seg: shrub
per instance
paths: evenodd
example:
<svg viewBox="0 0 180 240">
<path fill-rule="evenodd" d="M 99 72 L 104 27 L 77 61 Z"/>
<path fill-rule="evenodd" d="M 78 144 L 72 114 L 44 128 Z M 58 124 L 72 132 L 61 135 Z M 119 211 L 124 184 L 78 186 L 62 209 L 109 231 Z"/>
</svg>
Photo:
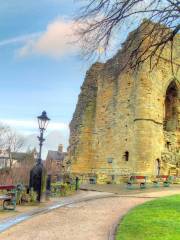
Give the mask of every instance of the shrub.
<svg viewBox="0 0 180 240">
<path fill-rule="evenodd" d="M 32 188 L 29 193 L 29 202 L 34 203 L 38 202 L 37 201 L 37 194 Z"/>
<path fill-rule="evenodd" d="M 75 186 L 71 184 L 59 182 L 55 182 L 57 183 L 52 183 L 51 188 L 52 186 L 52 190 L 51 190 L 53 195 L 56 196 L 65 196 L 72 193 L 75 189 Z"/>
</svg>

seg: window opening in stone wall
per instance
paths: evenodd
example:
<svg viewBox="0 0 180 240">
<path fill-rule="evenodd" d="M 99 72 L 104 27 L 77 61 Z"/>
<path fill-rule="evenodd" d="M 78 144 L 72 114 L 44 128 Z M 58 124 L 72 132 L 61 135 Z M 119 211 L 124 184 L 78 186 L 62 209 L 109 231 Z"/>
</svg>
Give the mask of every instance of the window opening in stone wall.
<svg viewBox="0 0 180 240">
<path fill-rule="evenodd" d="M 116 180 L 115 179 L 115 175 L 110 176 L 112 177 L 112 181 Z"/>
<path fill-rule="evenodd" d="M 107 161 L 109 164 L 113 163 L 113 158 L 108 158 Z"/>
<path fill-rule="evenodd" d="M 169 151 L 170 149 L 171 143 L 168 141 L 166 143 L 166 147 Z"/>
<path fill-rule="evenodd" d="M 166 92 L 165 103 L 165 113 L 164 126 L 164 130 L 167 131 L 176 131 L 177 127 L 178 119 L 178 113 L 177 109 L 178 105 L 178 93 L 176 83 L 173 81 L 168 87 Z"/>
<path fill-rule="evenodd" d="M 125 159 L 125 161 L 129 161 L 129 152 L 127 150 L 124 155 Z"/>
<path fill-rule="evenodd" d="M 156 159 L 156 176 L 159 176 L 160 174 L 160 160 L 158 159 Z"/>
</svg>

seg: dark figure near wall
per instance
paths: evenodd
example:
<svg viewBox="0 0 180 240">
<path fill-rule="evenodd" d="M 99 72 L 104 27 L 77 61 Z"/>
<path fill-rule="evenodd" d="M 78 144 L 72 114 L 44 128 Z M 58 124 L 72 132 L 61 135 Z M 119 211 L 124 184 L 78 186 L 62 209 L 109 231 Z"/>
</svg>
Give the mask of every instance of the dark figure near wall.
<svg viewBox="0 0 180 240">
<path fill-rule="evenodd" d="M 51 175 L 49 175 L 47 176 L 46 185 L 46 189 L 47 191 L 51 191 Z"/>
<path fill-rule="evenodd" d="M 50 173 L 47 177 L 46 182 L 46 200 L 49 200 L 51 193 L 51 176 Z"/>
<path fill-rule="evenodd" d="M 43 166 L 40 162 L 39 164 L 35 165 L 30 172 L 30 180 L 29 187 L 30 191 L 32 188 L 37 194 L 37 201 L 41 202 L 40 201 L 41 195 L 41 190 L 42 176 Z"/>
<path fill-rule="evenodd" d="M 77 176 L 75 179 L 75 189 L 77 192 L 79 183 L 79 178 Z"/>
</svg>

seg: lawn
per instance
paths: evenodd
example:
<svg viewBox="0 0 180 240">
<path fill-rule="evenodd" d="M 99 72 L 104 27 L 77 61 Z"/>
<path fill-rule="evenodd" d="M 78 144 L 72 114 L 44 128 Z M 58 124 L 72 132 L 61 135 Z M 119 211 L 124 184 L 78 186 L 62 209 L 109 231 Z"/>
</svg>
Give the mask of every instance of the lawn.
<svg viewBox="0 0 180 240">
<path fill-rule="evenodd" d="M 116 240 L 180 240 L 180 195 L 174 195 L 176 196 L 166 197 L 162 198 L 148 202 L 137 207 L 130 211 L 124 218 L 120 224 L 117 230 Z"/>
</svg>

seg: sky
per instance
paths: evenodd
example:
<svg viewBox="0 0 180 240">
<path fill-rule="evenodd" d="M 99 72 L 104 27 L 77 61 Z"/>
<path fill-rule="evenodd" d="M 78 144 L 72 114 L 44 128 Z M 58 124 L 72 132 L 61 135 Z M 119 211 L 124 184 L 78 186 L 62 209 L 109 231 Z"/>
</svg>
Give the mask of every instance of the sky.
<svg viewBox="0 0 180 240">
<path fill-rule="evenodd" d="M 18 132 L 26 137 L 27 142 L 25 147 L 38 147 L 38 143 L 37 139 L 38 131 L 37 117 L 45 110 L 51 120 L 47 129 L 43 155 L 45 157 L 48 150 L 53 150 L 57 149 L 58 144 L 62 144 L 66 147 L 68 146 L 69 132 L 69 124 L 72 118 L 77 102 L 80 91 L 86 72 L 92 62 L 88 62 L 79 57 L 79 49 L 77 44 L 73 44 L 75 39 L 73 18 L 78 12 L 81 1 L 73 0 L 1 0 L 0 9 L 0 107 L 0 122 L 4 123 L 10 126 Z M 118 36 L 122 43 L 125 39 L 129 30 L 126 23 L 125 28 L 122 34 Z M 116 51 L 117 49 L 116 42 L 119 42 L 114 37 L 113 42 Z M 115 53 L 110 51 L 110 54 L 106 58 Z M 133 19 L 133 28 L 135 20 Z"/>
<path fill-rule="evenodd" d="M 51 120 L 48 127 L 46 135 L 51 139 L 51 143 L 46 147 L 56 148 L 58 143 L 63 143 L 67 148 L 69 131 L 68 126 L 74 112 L 81 86 L 86 72 L 90 63 L 84 63 L 78 55 L 78 51 L 72 42 L 74 38 L 72 31 L 72 19 L 79 6 L 78 1 L 68 0 L 1 0 L 0 11 L 0 93 L 1 97 L 0 104 L 0 121 L 9 125 L 22 134 L 26 136 L 33 136 L 38 134 L 38 127 L 36 118 L 45 109 L 48 115 Z M 55 138 L 53 145 L 53 133 Z"/>
</svg>

